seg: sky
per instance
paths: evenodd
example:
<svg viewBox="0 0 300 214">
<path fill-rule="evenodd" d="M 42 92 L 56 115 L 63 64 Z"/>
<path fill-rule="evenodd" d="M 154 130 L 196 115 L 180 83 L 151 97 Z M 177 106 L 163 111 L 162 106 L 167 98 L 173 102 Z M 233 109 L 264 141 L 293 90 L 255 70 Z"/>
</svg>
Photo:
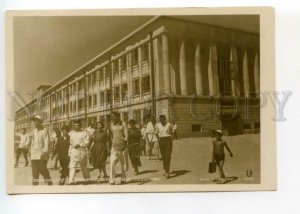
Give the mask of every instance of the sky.
<svg viewBox="0 0 300 214">
<path fill-rule="evenodd" d="M 154 17 L 150 16 L 112 16 L 56 17 L 38 16 L 36 17 L 17 17 L 14 21 L 14 55 L 15 91 L 26 103 L 32 100 L 32 93 L 39 85 L 53 85 L 96 56 L 114 44 L 146 22 Z M 180 18 L 212 24 L 254 32 L 259 32 L 259 18 L 251 16 L 239 16 L 239 18 L 232 16 L 181 16 Z M 15 109 L 22 107 L 16 104 Z"/>
</svg>

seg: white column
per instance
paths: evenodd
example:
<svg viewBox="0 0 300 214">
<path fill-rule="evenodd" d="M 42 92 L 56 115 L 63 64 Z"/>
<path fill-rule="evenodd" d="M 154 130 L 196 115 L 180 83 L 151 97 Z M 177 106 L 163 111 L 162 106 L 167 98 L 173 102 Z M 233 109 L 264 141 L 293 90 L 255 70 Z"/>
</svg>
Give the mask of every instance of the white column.
<svg viewBox="0 0 300 214">
<path fill-rule="evenodd" d="M 219 82 L 217 66 L 217 49 L 215 45 L 214 45 L 210 47 L 209 60 L 208 67 L 208 71 L 209 89 L 209 95 L 212 96 L 217 95 L 219 92 Z"/>
<path fill-rule="evenodd" d="M 163 34 L 162 37 L 162 53 L 163 67 L 164 85 L 164 90 L 166 93 L 170 93 L 170 79 L 169 62 L 169 56 L 168 43 L 168 39 L 167 35 Z"/>
<path fill-rule="evenodd" d="M 180 47 L 180 50 L 179 63 L 180 73 L 181 95 L 187 95 L 187 87 L 186 68 L 186 64 L 185 47 L 185 43 L 183 40 Z"/>
<path fill-rule="evenodd" d="M 243 76 L 244 88 L 244 92 L 246 97 L 249 96 L 250 89 L 249 78 L 248 60 L 248 58 L 247 49 L 244 54 L 243 63 Z"/>
<path fill-rule="evenodd" d="M 254 73 L 255 87 L 255 91 L 258 97 L 260 95 L 258 95 L 260 92 L 260 78 L 259 65 L 259 61 L 258 54 L 255 55 L 254 66 Z"/>
<path fill-rule="evenodd" d="M 201 95 L 203 94 L 202 83 L 201 65 L 201 58 L 200 49 L 200 45 L 198 44 L 196 49 L 195 56 L 195 73 L 196 89 L 196 93 L 197 95 Z"/>
<path fill-rule="evenodd" d="M 230 60 L 232 66 L 231 75 L 230 73 L 231 79 L 231 91 L 233 96 L 240 96 L 239 86 L 238 71 L 238 60 L 236 47 L 231 47 L 231 51 Z"/>
</svg>

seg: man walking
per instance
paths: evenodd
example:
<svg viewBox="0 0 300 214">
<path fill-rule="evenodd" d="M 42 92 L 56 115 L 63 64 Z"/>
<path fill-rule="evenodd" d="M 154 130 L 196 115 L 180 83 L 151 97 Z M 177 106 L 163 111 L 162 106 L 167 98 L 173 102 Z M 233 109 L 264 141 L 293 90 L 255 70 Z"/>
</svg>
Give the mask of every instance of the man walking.
<svg viewBox="0 0 300 214">
<path fill-rule="evenodd" d="M 31 156 L 32 178 L 32 184 L 34 185 L 38 185 L 39 183 L 39 175 L 41 174 L 44 178 L 48 185 L 52 185 L 51 177 L 47 168 L 47 162 L 49 157 L 48 153 L 49 141 L 49 136 L 47 130 L 42 126 L 43 121 L 39 114 L 37 115 L 32 118 L 35 127 L 33 131 L 33 137 L 31 147 Z"/>
<path fill-rule="evenodd" d="M 150 160 L 153 154 L 153 148 L 155 145 L 155 152 L 156 160 L 160 160 L 159 155 L 159 149 L 157 145 L 158 144 L 158 140 L 157 136 L 155 132 L 155 127 L 156 121 L 155 117 L 148 116 L 147 120 L 147 124 L 145 132 L 146 141 L 148 142 L 148 152 L 149 160 Z"/>
<path fill-rule="evenodd" d="M 75 176 L 76 168 L 78 165 L 81 167 L 82 171 L 85 181 L 86 181 L 90 178 L 89 169 L 87 168 L 88 160 L 88 150 L 89 138 L 88 134 L 84 131 L 81 131 L 81 123 L 79 120 L 75 120 L 73 124 L 74 126 L 74 130 L 69 133 L 70 137 L 70 148 L 69 152 L 70 156 L 69 175 L 69 184 L 74 184 L 75 182 Z"/>
<path fill-rule="evenodd" d="M 22 133 L 20 137 L 20 143 L 17 150 L 16 151 L 16 160 L 15 167 L 17 167 L 19 162 L 19 157 L 20 159 L 21 154 L 23 154 L 25 161 L 25 168 L 29 164 L 27 155 L 28 155 L 29 136 L 28 135 L 25 128 L 24 128 Z"/>
<path fill-rule="evenodd" d="M 166 117 L 165 115 L 161 115 L 160 114 L 159 119 L 160 122 L 156 124 L 155 129 L 155 131 L 158 137 L 160 151 L 162 156 L 163 164 L 164 172 L 165 170 L 164 176 L 168 179 L 170 175 L 170 166 L 173 143 L 172 141 L 173 137 L 172 135 L 173 133 L 172 126 L 168 121 L 167 123 Z"/>
<path fill-rule="evenodd" d="M 109 183 L 113 185 L 114 184 L 115 184 L 116 171 L 116 167 L 119 162 L 120 162 L 121 168 L 121 175 L 123 180 L 127 177 L 128 167 L 128 153 L 127 148 L 128 132 L 127 125 L 123 122 L 121 121 L 119 112 L 113 112 L 112 115 L 112 123 L 110 127 L 110 133 L 112 141 L 112 146 L 110 160 L 110 179 Z"/>
<path fill-rule="evenodd" d="M 63 127 L 62 128 L 62 135 L 60 130 L 57 130 L 56 135 L 56 141 L 54 149 L 52 156 L 52 158 L 56 156 L 58 157 L 60 164 L 61 168 L 61 177 L 59 183 L 60 185 L 64 185 L 66 179 L 69 175 L 69 155 L 68 155 L 70 143 L 70 137 L 68 134 L 68 128 L 69 127 L 65 126 Z"/>
</svg>

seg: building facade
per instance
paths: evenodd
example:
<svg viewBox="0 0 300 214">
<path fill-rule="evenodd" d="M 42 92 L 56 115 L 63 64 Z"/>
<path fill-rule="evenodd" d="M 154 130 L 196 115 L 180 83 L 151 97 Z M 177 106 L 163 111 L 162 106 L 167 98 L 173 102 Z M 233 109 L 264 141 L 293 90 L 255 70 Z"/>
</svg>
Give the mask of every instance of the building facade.
<svg viewBox="0 0 300 214">
<path fill-rule="evenodd" d="M 260 129 L 259 92 L 260 77 L 259 70 L 259 34 L 178 19 L 173 17 L 159 16 L 146 23 L 138 29 L 127 36 L 53 86 L 43 86 L 38 88 L 37 98 L 20 109 L 16 112 L 15 125 L 16 130 L 30 127 L 30 116 L 39 114 L 43 117 L 45 126 L 52 128 L 56 126 L 62 126 L 65 122 L 80 119 L 86 124 L 93 120 L 108 120 L 112 111 L 120 111 L 122 120 L 134 119 L 141 123 L 145 115 L 156 115 L 165 114 L 169 121 L 175 121 L 178 126 L 178 134 L 183 137 L 194 136 L 206 136 L 214 129 L 223 129 L 226 133 L 231 135 L 257 131 Z"/>
</svg>

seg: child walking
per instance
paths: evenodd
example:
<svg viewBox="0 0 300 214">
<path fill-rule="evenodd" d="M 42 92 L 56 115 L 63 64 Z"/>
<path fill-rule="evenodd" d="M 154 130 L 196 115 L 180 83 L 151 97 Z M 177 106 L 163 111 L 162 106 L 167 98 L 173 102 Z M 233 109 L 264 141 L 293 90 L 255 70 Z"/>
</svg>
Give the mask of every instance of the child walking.
<svg viewBox="0 0 300 214">
<path fill-rule="evenodd" d="M 225 157 L 224 148 L 224 146 L 229 153 L 231 158 L 233 155 L 230 149 L 227 144 L 222 138 L 222 131 L 220 130 L 215 130 L 216 138 L 213 142 L 212 163 L 213 162 L 215 162 L 217 166 L 218 166 L 220 179 L 218 183 L 220 184 L 226 182 L 225 178 L 226 178 L 223 170 L 223 166 L 225 161 Z"/>
</svg>

